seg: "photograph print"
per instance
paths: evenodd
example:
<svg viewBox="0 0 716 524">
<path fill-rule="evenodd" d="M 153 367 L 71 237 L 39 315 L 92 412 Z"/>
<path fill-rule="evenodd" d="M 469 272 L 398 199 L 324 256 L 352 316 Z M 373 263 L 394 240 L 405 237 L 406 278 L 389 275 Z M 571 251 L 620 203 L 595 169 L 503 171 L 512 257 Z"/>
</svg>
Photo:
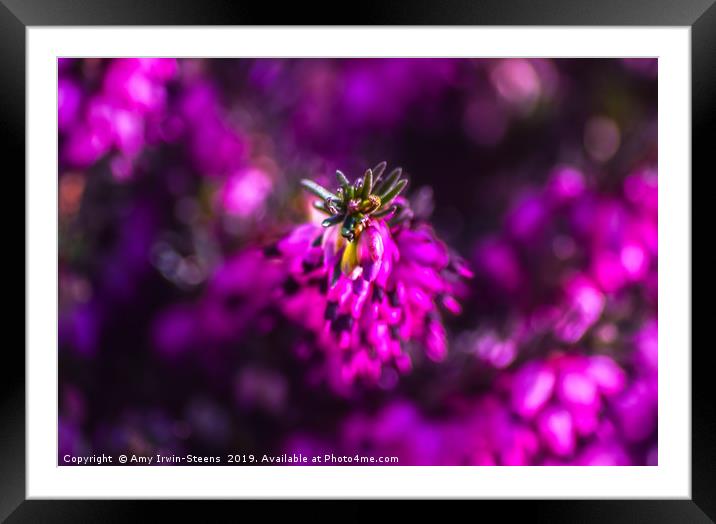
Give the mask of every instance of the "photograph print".
<svg viewBox="0 0 716 524">
<path fill-rule="evenodd" d="M 658 466 L 657 58 L 373 58 L 240 59 L 119 57 L 58 59 L 59 232 L 58 465 L 368 466 Z"/>
</svg>

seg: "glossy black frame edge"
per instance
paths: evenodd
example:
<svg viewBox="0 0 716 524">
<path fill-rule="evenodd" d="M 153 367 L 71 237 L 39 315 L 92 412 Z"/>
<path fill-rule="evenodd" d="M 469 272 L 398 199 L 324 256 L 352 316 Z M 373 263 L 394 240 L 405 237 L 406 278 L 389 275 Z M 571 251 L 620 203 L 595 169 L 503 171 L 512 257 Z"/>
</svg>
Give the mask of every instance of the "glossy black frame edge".
<svg viewBox="0 0 716 524">
<path fill-rule="evenodd" d="M 706 163 L 713 147 L 708 124 L 716 118 L 716 5 L 713 0 L 600 0 L 543 0 L 537 4 L 530 0 L 454 0 L 439 2 L 364 1 L 349 17 L 342 16 L 343 4 L 323 7 L 315 14 L 303 2 L 276 9 L 270 5 L 224 0 L 181 1 L 175 0 L 0 0 L 0 150 L 17 172 L 25 172 L 25 30 L 27 26 L 48 25 L 280 25 L 299 22 L 309 25 L 628 25 L 692 26 L 692 172 L 698 169 L 706 174 Z M 716 446 L 716 407 L 711 399 L 716 397 L 709 361 L 710 349 L 704 345 L 692 352 L 692 496 L 691 500 L 523 501 L 519 502 L 478 501 L 480 513 L 490 508 L 509 520 L 525 515 L 537 522 L 716 522 Z M 148 510 L 160 510 L 166 518 L 169 504 L 159 501 L 113 501 L 25 500 L 25 358 L 14 346 L 5 347 L 6 372 L 0 384 L 0 479 L 0 518 L 9 522 L 122 522 L 146 516 Z M 713 267 L 714 258 L 706 256 L 706 247 L 692 246 L 692 283 L 696 273 L 701 296 L 716 290 L 706 265 Z M 341 511 L 342 518 L 354 520 L 372 517 L 371 502 L 352 503 L 355 511 Z M 710 310 L 693 307 L 693 334 L 705 332 L 710 319 Z M 185 517 L 206 518 L 207 504 L 172 504 Z M 710 222 L 704 206 L 692 207 L 693 232 L 704 230 Z M 410 505 L 425 515 L 431 509 L 421 502 Z M 337 515 L 331 510 L 320 513 L 334 519 Z M 691 195 L 707 198 L 705 190 L 697 193 Z M 265 502 L 245 502 L 269 508 Z M 20 191 L 25 195 L 24 176 Z M 25 237 L 15 245 L 25 245 Z M 27 263 L 23 255 L 23 275 Z"/>
</svg>

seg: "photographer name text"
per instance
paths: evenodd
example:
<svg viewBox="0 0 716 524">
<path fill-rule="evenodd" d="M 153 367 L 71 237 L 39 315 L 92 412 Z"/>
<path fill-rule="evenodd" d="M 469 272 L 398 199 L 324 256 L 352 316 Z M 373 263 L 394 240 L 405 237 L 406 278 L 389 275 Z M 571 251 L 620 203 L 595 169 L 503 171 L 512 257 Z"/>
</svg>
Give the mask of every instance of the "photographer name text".
<svg viewBox="0 0 716 524">
<path fill-rule="evenodd" d="M 60 465 L 98 466 L 103 465 L 192 465 L 196 464 L 209 465 L 213 464 L 236 465 L 293 465 L 297 464 L 314 465 L 348 465 L 352 464 L 361 465 L 394 465 L 399 464 L 399 458 L 394 456 L 380 456 L 376 457 L 357 454 L 351 455 L 337 455 L 330 453 L 311 455 L 307 455 L 300 453 L 286 453 L 278 455 L 264 454 L 229 454 L 221 456 L 201 456 L 192 454 L 180 455 L 153 454 L 149 455 L 133 454 L 121 454 L 116 456 L 106 454 L 84 455 L 64 454 Z"/>
</svg>

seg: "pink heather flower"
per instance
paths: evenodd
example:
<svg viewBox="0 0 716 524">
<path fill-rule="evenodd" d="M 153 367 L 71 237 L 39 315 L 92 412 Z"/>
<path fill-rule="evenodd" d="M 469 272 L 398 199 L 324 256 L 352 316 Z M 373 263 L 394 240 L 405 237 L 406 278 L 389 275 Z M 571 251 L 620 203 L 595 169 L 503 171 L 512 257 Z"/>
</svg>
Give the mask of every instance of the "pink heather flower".
<svg viewBox="0 0 716 524">
<path fill-rule="evenodd" d="M 242 218 L 247 218 L 259 214 L 263 211 L 267 199 L 273 187 L 273 182 L 270 176 L 262 170 L 257 168 L 246 168 L 236 172 L 225 180 L 220 196 L 221 206 L 228 214 Z"/>
<path fill-rule="evenodd" d="M 636 364 L 641 368 L 647 370 L 651 373 L 656 374 L 658 363 L 658 326 L 656 318 L 652 318 L 645 323 L 634 336 L 634 342 L 636 346 Z"/>
<path fill-rule="evenodd" d="M 539 362 L 533 362 L 525 366 L 516 373 L 512 387 L 512 407 L 515 412 L 527 419 L 531 419 L 546 403 L 552 395 L 554 389 L 555 379 L 555 372 L 551 367 Z"/>
<path fill-rule="evenodd" d="M 626 373 L 609 357 L 597 355 L 590 358 L 585 370 L 586 374 L 593 382 L 600 393 L 606 396 L 610 396 L 621 392 L 624 388 L 626 381 Z"/>
<path fill-rule="evenodd" d="M 329 378 L 335 385 L 346 386 L 360 379 L 374 383 L 379 381 L 388 367 L 403 373 L 411 369 L 410 342 L 419 342 L 429 360 L 441 361 L 447 353 L 447 337 L 441 318 L 441 309 L 456 313 L 461 310 L 456 297 L 461 291 L 461 280 L 471 274 L 436 236 L 429 224 L 415 220 L 407 200 L 398 196 L 407 183 L 398 168 L 384 177 L 385 163 L 381 163 L 352 184 L 341 172 L 336 173 L 341 187 L 334 194 L 311 181 L 302 181 L 305 187 L 321 199 L 314 206 L 327 215 L 321 226 L 310 224 L 300 225 L 268 251 L 283 259 L 288 274 L 282 306 L 285 314 L 304 325 L 316 334 L 317 344 L 325 354 Z"/>
<path fill-rule="evenodd" d="M 574 465 L 595 466 L 621 466 L 632 465 L 632 461 L 624 449 L 619 442 L 597 442 L 587 447 L 574 462 Z"/>
<path fill-rule="evenodd" d="M 594 355 L 590 356 L 558 354 L 547 360 L 530 362 L 516 372 L 512 380 L 512 410 L 525 419 L 536 422 L 536 426 L 542 440 L 551 452 L 559 456 L 573 455 L 575 448 L 575 439 L 580 436 L 585 437 L 598 434 L 607 414 L 614 416 L 621 427 L 622 435 L 629 440 L 638 440 L 645 437 L 652 428 L 647 421 L 651 420 L 651 404 L 646 388 L 632 388 L 626 391 L 626 373 L 616 362 L 606 355 Z M 646 410 L 644 417 L 635 417 L 633 425 L 625 424 L 624 415 L 637 409 Z"/>
<path fill-rule="evenodd" d="M 561 407 L 553 407 L 547 409 L 539 416 L 537 425 L 539 433 L 548 450 L 559 456 L 569 455 L 573 453 L 576 443 L 576 437 L 573 425 L 573 420 L 569 412 L 565 409 Z"/>
<path fill-rule="evenodd" d="M 430 465 L 442 462 L 440 455 L 445 449 L 441 428 L 432 424 L 423 418 L 415 406 L 403 400 L 398 400 L 386 406 L 374 417 L 368 417 L 361 413 L 348 417 L 341 427 L 342 441 L 346 452 L 370 455 L 387 455 L 399 457 L 401 464 L 412 465 Z"/>
<path fill-rule="evenodd" d="M 541 88 L 539 76 L 533 67 L 530 61 L 523 59 L 505 59 L 499 61 L 492 71 L 490 77 L 492 82 L 500 95 L 509 102 L 519 106 L 531 107 L 540 95 Z"/>
<path fill-rule="evenodd" d="M 269 304 L 276 293 L 276 289 L 280 284 L 283 274 L 279 268 L 266 266 L 264 257 L 260 250 L 250 249 L 240 252 L 225 260 L 208 283 L 206 292 L 199 303 L 197 313 L 198 329 L 203 338 L 219 342 L 234 339 L 249 331 L 255 331 L 263 326 L 258 321 L 258 316 Z"/>
<path fill-rule="evenodd" d="M 556 204 L 566 203 L 579 197 L 585 192 L 585 182 L 583 173 L 572 166 L 561 166 L 553 170 L 548 185 L 546 193 L 551 200 Z"/>
<path fill-rule="evenodd" d="M 493 366 L 499 369 L 509 366 L 514 360 L 517 354 L 518 345 L 519 341 L 512 338 L 501 339 L 494 331 L 490 330 L 485 333 L 478 336 L 474 343 L 474 349 L 477 356 L 484 361 L 488 362 Z"/>
<path fill-rule="evenodd" d="M 101 91 L 81 101 L 77 86 L 68 79 L 61 76 L 58 85 L 59 111 L 58 127 L 64 139 L 60 152 L 62 160 L 76 167 L 86 167 L 96 162 L 105 155 L 114 151 L 119 154 L 110 163 L 115 178 L 124 178 L 131 174 L 132 162 L 140 153 L 163 118 L 166 110 L 167 84 L 176 71 L 176 59 L 130 59 L 126 58 L 109 60 L 103 79 Z"/>
<path fill-rule="evenodd" d="M 625 440 L 629 442 L 639 442 L 649 437 L 656 428 L 657 420 L 657 383 L 654 377 L 644 377 L 637 380 L 620 396 L 614 400 L 614 409 L 619 427 Z"/>
<path fill-rule="evenodd" d="M 541 195 L 533 194 L 526 194 L 521 197 L 509 214 L 507 218 L 507 227 L 510 233 L 515 239 L 523 241 L 534 240 L 544 226 L 547 219 L 547 209 L 544 200 Z"/>
<path fill-rule="evenodd" d="M 656 450 L 651 446 L 644 448 L 655 427 L 655 397 L 650 397 L 641 380 L 632 387 L 626 386 L 626 372 L 609 356 L 557 353 L 545 359 L 529 361 L 513 372 L 506 372 L 491 390 L 471 399 L 464 397 L 452 404 L 450 412 L 433 418 L 405 399 L 394 400 L 373 413 L 356 411 L 343 421 L 336 442 L 340 451 L 373 455 L 394 455 L 399 457 L 401 465 L 427 464 L 458 465 L 627 465 L 644 463 L 645 453 L 648 463 L 656 463 Z"/>
<path fill-rule="evenodd" d="M 565 302 L 562 315 L 555 325 L 554 331 L 558 339 L 566 343 L 574 343 L 580 340 L 587 330 L 593 326 L 600 318 L 605 304 L 605 298 L 601 291 L 586 277 L 578 276 L 570 279 L 565 286 Z"/>
<path fill-rule="evenodd" d="M 74 82 L 66 78 L 61 77 L 58 82 L 58 129 L 62 131 L 70 127 L 76 120 L 81 101 L 81 90 Z"/>
<path fill-rule="evenodd" d="M 146 112 L 161 108 L 165 102 L 165 91 L 162 85 L 157 83 L 151 72 L 151 65 L 145 66 L 142 59 L 118 59 L 111 63 L 104 78 L 104 91 L 107 96 L 115 100 L 128 109 L 135 109 L 141 112 Z M 163 80 L 160 75 L 159 79 Z"/>
</svg>

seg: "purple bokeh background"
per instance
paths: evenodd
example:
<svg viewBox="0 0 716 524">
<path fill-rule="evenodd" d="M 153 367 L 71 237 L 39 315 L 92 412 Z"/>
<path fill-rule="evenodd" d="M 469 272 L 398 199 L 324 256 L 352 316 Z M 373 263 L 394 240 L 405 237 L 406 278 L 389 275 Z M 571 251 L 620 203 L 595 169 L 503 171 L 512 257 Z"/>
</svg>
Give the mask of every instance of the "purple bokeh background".
<svg viewBox="0 0 716 524">
<path fill-rule="evenodd" d="M 657 62 L 650 59 L 179 59 L 60 59 L 58 93 L 59 179 L 59 453 L 224 454 L 336 453 L 399 457 L 401 465 L 655 465 L 657 461 Z M 399 279 L 416 292 L 430 283 L 452 294 L 434 309 L 447 310 L 420 337 L 407 334 L 402 347 L 410 362 L 371 370 L 372 382 L 348 380 L 331 364 L 331 345 L 317 336 L 325 307 L 319 292 L 309 287 L 293 290 L 292 267 L 304 260 L 286 255 L 283 264 L 267 259 L 265 249 L 321 222 L 299 180 L 308 177 L 333 188 L 336 168 L 355 178 L 382 160 L 403 168 L 410 180 L 406 194 L 423 227 L 396 236 Z M 432 270 L 446 266 L 448 253 L 464 261 L 467 279 L 449 283 Z M 430 308 L 439 301 L 438 291 L 421 298 Z"/>
</svg>

